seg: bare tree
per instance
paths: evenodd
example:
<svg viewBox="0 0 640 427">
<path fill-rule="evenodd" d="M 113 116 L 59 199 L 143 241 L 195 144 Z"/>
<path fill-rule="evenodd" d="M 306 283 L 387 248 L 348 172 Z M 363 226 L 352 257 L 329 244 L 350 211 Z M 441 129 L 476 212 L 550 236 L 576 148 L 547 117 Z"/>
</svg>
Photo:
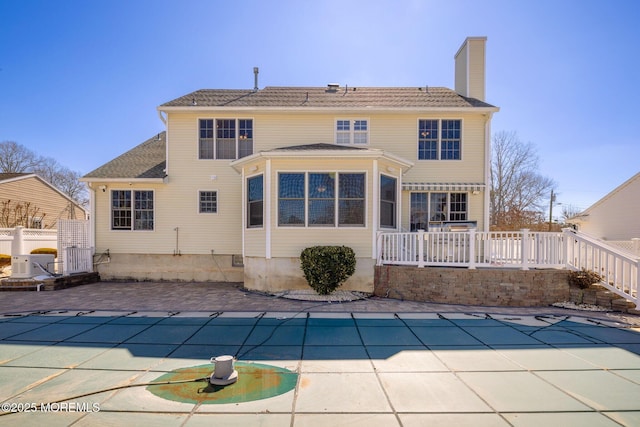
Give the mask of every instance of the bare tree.
<svg viewBox="0 0 640 427">
<path fill-rule="evenodd" d="M 53 185 L 68 196 L 82 205 L 87 206 L 89 202 L 86 186 L 79 181 L 80 173 L 71 170 L 59 164 L 55 159 L 49 158 L 44 158 L 41 166 L 34 168 L 33 172 L 37 174 L 42 178 Z"/>
<path fill-rule="evenodd" d="M 18 173 L 29 172 L 41 166 L 42 159 L 35 153 L 23 146 L 13 141 L 5 141 L 0 144 L 0 172 L 5 173 Z"/>
<path fill-rule="evenodd" d="M 0 227 L 7 228 L 13 228 L 17 226 L 22 226 L 28 228 L 36 228 L 33 222 L 34 218 L 38 217 L 41 222 L 46 214 L 44 213 L 40 213 L 40 208 L 28 202 L 23 202 L 8 200 L 2 200 L 0 203 Z"/>
<path fill-rule="evenodd" d="M 544 205 L 543 201 L 555 186 L 554 180 L 543 176 L 538 173 L 539 160 L 533 143 L 523 143 L 514 132 L 501 131 L 494 134 L 492 144 L 490 210 L 492 228 L 498 229 L 517 228 L 534 225 L 528 223 L 533 219 L 540 218 Z"/>
<path fill-rule="evenodd" d="M 0 173 L 35 173 L 80 204 L 85 206 L 88 205 L 88 196 L 86 188 L 79 180 L 81 174 L 61 165 L 54 159 L 40 156 L 27 148 L 13 141 L 5 141 L 0 144 Z"/>
<path fill-rule="evenodd" d="M 572 205 L 563 205 L 562 210 L 562 222 L 566 224 L 569 219 L 579 215 L 582 211 L 583 210 L 579 208 Z"/>
</svg>

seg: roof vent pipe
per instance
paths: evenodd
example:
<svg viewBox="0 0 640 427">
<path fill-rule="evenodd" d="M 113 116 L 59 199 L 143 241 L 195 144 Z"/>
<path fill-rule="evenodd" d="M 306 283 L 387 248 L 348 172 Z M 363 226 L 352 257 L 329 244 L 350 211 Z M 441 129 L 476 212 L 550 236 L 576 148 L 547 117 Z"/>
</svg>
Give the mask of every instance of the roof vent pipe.
<svg viewBox="0 0 640 427">
<path fill-rule="evenodd" d="M 340 86 L 339 83 L 329 83 L 327 86 L 327 91 L 330 92 L 336 92 Z"/>
<path fill-rule="evenodd" d="M 254 67 L 253 69 L 254 75 L 254 91 L 258 91 L 258 77 L 259 69 L 258 67 Z"/>
</svg>

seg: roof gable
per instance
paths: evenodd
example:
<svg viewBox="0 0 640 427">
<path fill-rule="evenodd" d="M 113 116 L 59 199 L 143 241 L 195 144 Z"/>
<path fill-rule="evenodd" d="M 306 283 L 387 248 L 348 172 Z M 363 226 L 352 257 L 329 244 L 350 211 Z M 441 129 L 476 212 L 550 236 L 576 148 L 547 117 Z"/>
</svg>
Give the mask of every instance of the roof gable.
<svg viewBox="0 0 640 427">
<path fill-rule="evenodd" d="M 603 205 L 617 193 L 623 190 L 631 185 L 638 180 L 638 188 L 640 191 L 640 171 L 632 177 L 614 189 L 592 205 L 575 217 L 582 217 L 587 215 L 595 209 Z M 640 197 L 640 194 L 636 195 Z"/>
<path fill-rule="evenodd" d="M 0 185 L 7 183 L 30 179 L 34 179 L 41 182 L 42 184 L 51 189 L 56 193 L 67 200 L 80 209 L 85 212 L 88 212 L 84 207 L 75 200 L 55 186 L 35 173 L 0 173 Z"/>
<path fill-rule="evenodd" d="M 16 179 L 21 179 L 30 175 L 35 175 L 31 173 L 0 173 L 0 182 L 2 182 Z"/>
</svg>

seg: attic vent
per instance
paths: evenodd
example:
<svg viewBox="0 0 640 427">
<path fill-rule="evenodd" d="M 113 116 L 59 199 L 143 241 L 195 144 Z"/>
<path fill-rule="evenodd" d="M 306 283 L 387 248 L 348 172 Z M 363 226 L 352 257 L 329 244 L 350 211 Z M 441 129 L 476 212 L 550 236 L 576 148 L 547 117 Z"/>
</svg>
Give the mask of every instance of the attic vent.
<svg viewBox="0 0 640 427">
<path fill-rule="evenodd" d="M 332 92 L 336 92 L 340 86 L 339 83 L 329 83 L 327 87 L 327 91 Z"/>
</svg>

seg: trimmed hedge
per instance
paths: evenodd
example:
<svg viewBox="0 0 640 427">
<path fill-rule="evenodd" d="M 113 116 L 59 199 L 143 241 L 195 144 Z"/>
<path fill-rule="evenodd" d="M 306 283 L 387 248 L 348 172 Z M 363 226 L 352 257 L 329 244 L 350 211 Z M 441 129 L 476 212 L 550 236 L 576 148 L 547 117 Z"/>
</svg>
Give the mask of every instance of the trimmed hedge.
<svg viewBox="0 0 640 427">
<path fill-rule="evenodd" d="M 54 258 L 57 258 L 57 249 L 53 248 L 38 248 L 31 251 L 31 254 L 41 254 L 54 255 Z"/>
<path fill-rule="evenodd" d="M 12 258 L 10 255 L 2 254 L 0 254 L 0 268 L 7 266 L 11 264 Z"/>
<path fill-rule="evenodd" d="M 313 246 L 303 250 L 300 257 L 301 261 L 301 267 L 305 277 L 310 287 L 314 289 L 319 295 L 328 295 L 334 291 L 355 272 L 356 259 L 354 251 L 350 248 L 345 246 Z"/>
</svg>

